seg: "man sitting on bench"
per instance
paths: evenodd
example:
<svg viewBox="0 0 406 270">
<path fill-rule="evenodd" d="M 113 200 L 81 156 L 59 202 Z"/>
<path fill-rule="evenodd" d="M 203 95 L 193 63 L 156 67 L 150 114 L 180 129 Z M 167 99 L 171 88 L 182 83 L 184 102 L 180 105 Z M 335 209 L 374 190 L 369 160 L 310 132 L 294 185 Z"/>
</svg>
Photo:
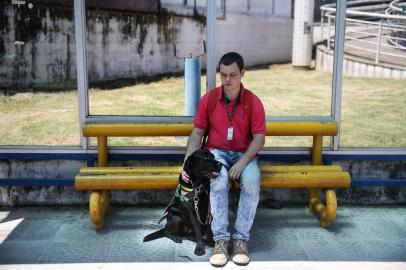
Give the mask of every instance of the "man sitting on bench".
<svg viewBox="0 0 406 270">
<path fill-rule="evenodd" d="M 212 180 L 210 197 L 211 205 L 211 211 L 213 218 L 211 226 L 215 243 L 213 253 L 210 259 L 210 263 L 215 266 L 224 266 L 228 260 L 228 245 L 231 237 L 233 241 L 233 252 L 232 259 L 236 264 L 245 265 L 249 263 L 250 259 L 248 254 L 247 243 L 250 237 L 250 233 L 259 199 L 260 185 L 260 172 L 257 162 L 257 155 L 265 142 L 266 121 L 264 108 L 259 98 L 243 86 L 241 80 L 245 73 L 243 57 L 237 53 L 231 52 L 222 56 L 219 62 L 219 66 L 222 85 L 206 93 L 200 101 L 194 122 L 194 128 L 188 140 L 185 160 L 193 152 L 201 147 L 202 138 L 207 134 L 207 140 L 204 147 L 212 152 L 217 160 L 222 163 L 223 167 L 218 177 Z M 235 230 L 231 235 L 228 230 L 229 181 L 240 181 L 241 191 L 236 220 L 234 226 Z M 187 181 L 187 175 L 182 171 L 183 178 Z"/>
</svg>

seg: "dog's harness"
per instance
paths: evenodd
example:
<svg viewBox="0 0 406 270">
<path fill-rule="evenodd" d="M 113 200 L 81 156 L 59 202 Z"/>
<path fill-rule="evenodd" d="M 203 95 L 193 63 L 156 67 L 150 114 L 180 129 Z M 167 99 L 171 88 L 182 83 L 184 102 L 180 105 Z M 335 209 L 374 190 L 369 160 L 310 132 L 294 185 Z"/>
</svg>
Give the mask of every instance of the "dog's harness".
<svg viewBox="0 0 406 270">
<path fill-rule="evenodd" d="M 207 214 L 205 222 L 202 222 L 200 217 L 198 205 L 199 201 L 199 195 L 204 192 L 205 192 L 209 195 L 208 191 L 204 189 L 203 188 L 203 184 L 199 185 L 196 189 L 194 186 L 192 182 L 189 182 L 192 184 L 192 188 L 189 188 L 180 184 L 178 184 L 174 195 L 164 212 L 165 214 L 174 202 L 175 197 L 179 198 L 182 202 L 187 202 L 193 198 L 194 205 L 194 209 L 198 220 L 201 225 L 205 225 L 210 224 L 211 221 L 210 200 L 209 201 Z M 164 219 L 166 215 L 165 215 L 159 220 L 158 224 Z"/>
</svg>

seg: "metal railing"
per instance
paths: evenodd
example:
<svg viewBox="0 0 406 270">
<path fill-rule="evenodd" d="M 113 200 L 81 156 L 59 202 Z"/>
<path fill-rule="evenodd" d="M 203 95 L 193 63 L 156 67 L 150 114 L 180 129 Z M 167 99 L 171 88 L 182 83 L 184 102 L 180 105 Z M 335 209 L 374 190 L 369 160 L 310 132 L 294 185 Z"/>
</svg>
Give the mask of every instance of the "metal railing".
<svg viewBox="0 0 406 270">
<path fill-rule="evenodd" d="M 359 54 L 360 57 L 365 57 L 372 58 L 376 64 L 383 62 L 395 63 L 396 65 L 406 66 L 406 0 L 379 1 L 373 0 L 358 0 L 347 2 L 345 44 L 346 52 L 352 51 L 354 55 Z M 327 41 L 327 48 L 331 50 L 334 46 L 334 39 L 335 31 L 334 27 L 336 14 L 336 4 L 328 4 L 321 7 L 321 39 Z"/>
</svg>

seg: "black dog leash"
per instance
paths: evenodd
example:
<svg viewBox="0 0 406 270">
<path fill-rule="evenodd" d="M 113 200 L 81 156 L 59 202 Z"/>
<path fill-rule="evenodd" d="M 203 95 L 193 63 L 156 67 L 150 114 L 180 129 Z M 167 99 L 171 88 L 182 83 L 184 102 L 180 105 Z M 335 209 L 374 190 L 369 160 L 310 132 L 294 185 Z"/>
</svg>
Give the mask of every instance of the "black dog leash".
<svg viewBox="0 0 406 270">
<path fill-rule="evenodd" d="M 211 211 L 210 198 L 209 200 L 208 209 L 206 218 L 205 222 L 202 222 L 200 217 L 198 205 L 199 201 L 199 197 L 198 196 L 201 192 L 201 188 L 203 185 L 202 183 L 198 188 L 194 188 L 194 186 L 192 182 L 191 182 L 194 193 L 194 199 L 193 197 L 194 203 L 194 209 L 198 220 L 201 225 L 206 225 L 211 223 Z M 208 190 L 205 190 L 207 194 L 210 194 L 206 191 Z"/>
</svg>

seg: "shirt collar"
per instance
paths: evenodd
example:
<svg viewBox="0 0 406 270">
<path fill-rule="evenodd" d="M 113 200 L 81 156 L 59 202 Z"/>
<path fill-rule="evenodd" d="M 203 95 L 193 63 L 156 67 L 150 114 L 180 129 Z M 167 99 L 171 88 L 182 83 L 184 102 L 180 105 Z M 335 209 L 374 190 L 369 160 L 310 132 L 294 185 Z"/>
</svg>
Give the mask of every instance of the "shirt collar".
<svg viewBox="0 0 406 270">
<path fill-rule="evenodd" d="M 240 103 L 244 95 L 245 89 L 244 85 L 241 82 L 240 85 L 240 90 L 236 101 L 238 105 Z M 219 100 L 224 100 L 226 103 L 227 104 L 231 102 L 231 101 L 228 100 L 224 93 L 223 87 L 221 85 L 221 90 L 218 97 Z"/>
</svg>

